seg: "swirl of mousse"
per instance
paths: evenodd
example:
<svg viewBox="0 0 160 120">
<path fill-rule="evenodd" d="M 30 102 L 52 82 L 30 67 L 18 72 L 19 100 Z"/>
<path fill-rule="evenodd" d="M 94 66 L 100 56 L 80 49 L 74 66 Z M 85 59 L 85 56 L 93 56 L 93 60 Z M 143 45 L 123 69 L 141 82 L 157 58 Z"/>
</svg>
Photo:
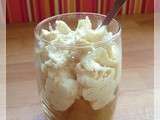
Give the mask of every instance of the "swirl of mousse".
<svg viewBox="0 0 160 120">
<path fill-rule="evenodd" d="M 88 53 L 83 59 L 82 57 L 81 63 L 78 64 L 76 69 L 77 71 L 77 78 L 78 82 L 82 85 L 82 95 L 84 99 L 90 102 L 93 109 L 96 110 L 101 109 L 115 98 L 115 91 L 117 87 L 118 83 L 116 80 L 116 76 L 117 72 L 116 67 L 112 67 L 114 66 L 118 65 L 117 64 L 115 60 L 110 58 L 106 49 L 105 49 L 101 47 L 99 48 L 97 48 Z M 111 52 L 109 53 L 113 53 L 112 56 L 116 57 L 113 52 Z"/>
<path fill-rule="evenodd" d="M 48 78 L 46 82 L 46 95 L 47 99 L 54 109 L 58 111 L 64 111 L 70 107 L 74 102 L 77 97 L 78 90 L 78 86 L 76 81 L 75 81 L 73 76 L 68 72 L 66 70 L 62 71 L 62 70 L 58 72 L 55 72 L 58 74 L 53 78 L 55 79 L 52 79 Z M 52 72 L 54 72 L 53 70 Z"/>
</svg>

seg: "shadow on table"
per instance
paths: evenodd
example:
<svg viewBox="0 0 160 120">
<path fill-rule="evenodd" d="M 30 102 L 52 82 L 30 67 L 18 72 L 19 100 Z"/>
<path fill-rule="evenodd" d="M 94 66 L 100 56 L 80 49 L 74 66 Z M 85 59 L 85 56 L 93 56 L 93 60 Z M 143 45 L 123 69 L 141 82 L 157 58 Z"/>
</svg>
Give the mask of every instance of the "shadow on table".
<svg viewBox="0 0 160 120">
<path fill-rule="evenodd" d="M 37 115 L 34 120 L 46 120 L 46 118 L 45 118 L 43 113 L 40 113 L 42 114 Z"/>
</svg>

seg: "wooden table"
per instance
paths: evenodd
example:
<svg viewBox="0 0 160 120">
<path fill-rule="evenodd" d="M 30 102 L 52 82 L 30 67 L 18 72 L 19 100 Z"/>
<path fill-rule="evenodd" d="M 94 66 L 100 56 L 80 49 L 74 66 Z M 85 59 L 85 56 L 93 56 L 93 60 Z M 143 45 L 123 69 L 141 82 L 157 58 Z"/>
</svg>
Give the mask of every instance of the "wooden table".
<svg viewBox="0 0 160 120">
<path fill-rule="evenodd" d="M 136 16 L 123 16 L 118 18 L 122 24 L 123 34 L 123 75 L 120 87 L 119 97 L 117 106 L 114 118 L 114 120 L 153 120 L 153 81 L 154 83 L 153 74 L 153 41 L 153 15 L 138 15 Z M 34 42 L 33 29 L 35 25 L 32 23 L 25 24 L 13 24 L 7 25 L 7 120 L 36 120 L 41 113 L 40 111 L 39 98 L 37 93 L 36 76 L 34 61 Z"/>
</svg>

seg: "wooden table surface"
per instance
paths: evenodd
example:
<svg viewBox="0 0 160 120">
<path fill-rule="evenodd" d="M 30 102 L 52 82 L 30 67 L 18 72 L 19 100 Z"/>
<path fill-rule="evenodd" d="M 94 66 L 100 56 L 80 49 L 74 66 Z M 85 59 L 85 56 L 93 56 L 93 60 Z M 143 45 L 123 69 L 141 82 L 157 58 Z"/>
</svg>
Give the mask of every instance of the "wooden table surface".
<svg viewBox="0 0 160 120">
<path fill-rule="evenodd" d="M 114 117 L 114 120 L 153 120 L 153 81 L 154 83 L 153 74 L 153 57 L 154 49 L 153 45 L 154 41 L 153 36 L 153 15 L 139 15 L 135 16 L 122 16 L 118 18 L 122 24 L 123 34 L 123 74 L 119 93 L 119 97 Z M 34 61 L 34 40 L 33 29 L 35 25 L 32 23 L 25 24 L 13 24 L 7 25 L 7 120 L 40 120 L 38 115 L 41 115 L 39 101 L 38 92 L 37 94 L 36 75 Z"/>
</svg>

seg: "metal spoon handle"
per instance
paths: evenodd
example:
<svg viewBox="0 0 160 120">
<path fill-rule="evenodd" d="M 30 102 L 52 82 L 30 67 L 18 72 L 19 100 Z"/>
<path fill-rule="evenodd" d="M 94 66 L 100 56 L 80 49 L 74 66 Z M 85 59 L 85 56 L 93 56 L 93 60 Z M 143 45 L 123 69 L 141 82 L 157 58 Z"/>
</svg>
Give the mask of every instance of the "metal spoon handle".
<svg viewBox="0 0 160 120">
<path fill-rule="evenodd" d="M 124 3 L 126 0 L 115 0 L 114 4 L 113 9 L 112 9 L 108 12 L 106 17 L 103 21 L 101 26 L 104 25 L 108 25 L 112 19 L 112 18 L 116 16 L 121 7 Z"/>
</svg>

